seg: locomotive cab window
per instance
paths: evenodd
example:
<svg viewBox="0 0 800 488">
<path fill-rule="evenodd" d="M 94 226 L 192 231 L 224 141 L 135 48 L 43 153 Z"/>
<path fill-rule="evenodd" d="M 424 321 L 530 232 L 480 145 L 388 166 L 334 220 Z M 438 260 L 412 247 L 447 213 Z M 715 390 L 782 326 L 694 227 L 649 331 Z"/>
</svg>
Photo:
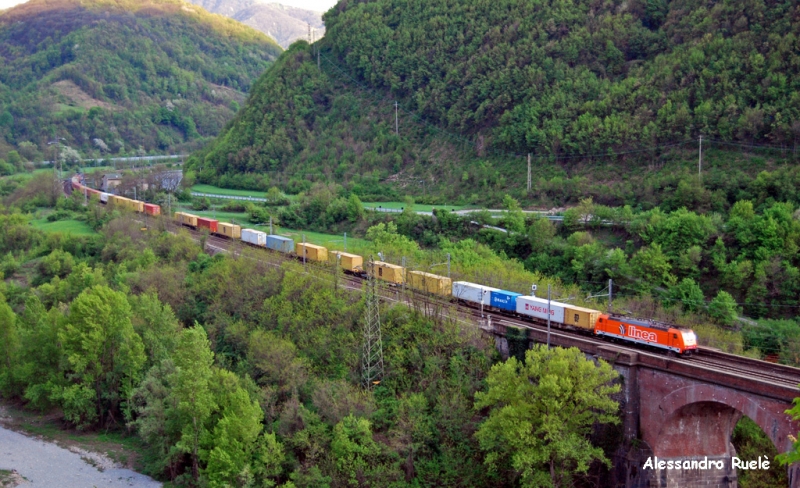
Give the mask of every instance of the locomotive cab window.
<svg viewBox="0 0 800 488">
<path fill-rule="evenodd" d="M 673 334 L 673 338 L 676 339 L 678 338 L 678 335 L 677 334 Z"/>
</svg>

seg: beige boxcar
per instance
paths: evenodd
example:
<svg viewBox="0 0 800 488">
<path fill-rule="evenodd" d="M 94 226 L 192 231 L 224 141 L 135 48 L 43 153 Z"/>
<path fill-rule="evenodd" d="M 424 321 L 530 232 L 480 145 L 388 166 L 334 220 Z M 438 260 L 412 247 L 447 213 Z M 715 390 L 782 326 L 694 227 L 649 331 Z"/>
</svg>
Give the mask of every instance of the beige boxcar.
<svg viewBox="0 0 800 488">
<path fill-rule="evenodd" d="M 574 306 L 564 306 L 564 323 L 568 325 L 574 326 L 586 329 L 594 329 L 597 320 L 601 312 L 596 310 Z"/>
<path fill-rule="evenodd" d="M 197 216 L 190 214 L 182 212 L 175 212 L 175 220 L 181 224 L 190 226 L 197 227 Z"/>
<path fill-rule="evenodd" d="M 330 257 L 331 261 L 337 260 L 337 255 L 339 258 L 339 266 L 346 271 L 356 272 L 363 269 L 363 258 L 362 256 L 339 251 L 330 251 Z"/>
<path fill-rule="evenodd" d="M 328 255 L 327 248 L 320 246 L 308 243 L 296 242 L 295 251 L 297 257 L 311 261 L 326 262 L 328 259 Z"/>
<path fill-rule="evenodd" d="M 380 261 L 373 261 L 373 270 L 369 270 L 369 264 L 365 265 L 365 270 L 372 273 L 374 277 L 386 281 L 399 284 L 404 283 L 405 277 L 405 269 L 401 266 L 396 265 Z"/>
<path fill-rule="evenodd" d="M 410 288 L 442 296 L 450 296 L 452 293 L 452 283 L 450 278 L 430 273 L 419 271 L 413 271 L 409 270 L 406 275 L 407 281 Z"/>
<path fill-rule="evenodd" d="M 238 225 L 222 222 L 218 222 L 218 233 L 223 235 L 232 239 L 241 239 L 241 227 Z"/>
</svg>

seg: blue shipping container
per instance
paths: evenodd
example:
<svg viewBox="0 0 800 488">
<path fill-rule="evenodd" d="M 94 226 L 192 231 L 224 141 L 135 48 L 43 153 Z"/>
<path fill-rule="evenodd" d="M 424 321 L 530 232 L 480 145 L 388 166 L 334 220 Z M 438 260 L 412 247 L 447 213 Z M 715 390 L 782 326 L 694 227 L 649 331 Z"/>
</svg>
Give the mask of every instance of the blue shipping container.
<svg viewBox="0 0 800 488">
<path fill-rule="evenodd" d="M 502 290 L 491 291 L 491 306 L 505 310 L 516 312 L 516 299 L 523 294 Z"/>
<path fill-rule="evenodd" d="M 285 253 L 289 253 L 294 252 L 295 247 L 293 239 L 285 237 L 274 235 L 268 235 L 266 241 L 266 247 L 273 250 Z"/>
</svg>

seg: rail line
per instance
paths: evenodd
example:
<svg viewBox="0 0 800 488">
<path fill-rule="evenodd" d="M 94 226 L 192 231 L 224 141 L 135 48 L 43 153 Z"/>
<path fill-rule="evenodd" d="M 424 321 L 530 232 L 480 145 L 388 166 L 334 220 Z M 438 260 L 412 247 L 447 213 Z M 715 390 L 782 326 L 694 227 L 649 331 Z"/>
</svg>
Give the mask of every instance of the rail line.
<svg viewBox="0 0 800 488">
<path fill-rule="evenodd" d="M 700 347 L 699 354 L 688 358 L 671 358 L 660 353 L 611 342 L 586 334 L 581 334 L 552 327 L 550 333 L 554 343 L 561 342 L 561 338 L 576 338 L 599 347 L 610 347 L 633 354 L 655 358 L 662 362 L 666 361 L 668 370 L 671 362 L 688 366 L 699 378 L 706 372 L 717 373 L 727 377 L 742 378 L 752 381 L 774 385 L 785 391 L 796 391 L 796 396 L 800 396 L 800 368 L 777 364 L 727 353 L 711 348 Z M 441 308 L 448 318 L 473 326 L 477 325 L 485 330 L 489 330 L 488 321 L 478 309 L 414 291 L 408 288 L 383 286 L 378 291 L 383 299 L 390 302 L 406 304 L 413 307 L 415 304 Z M 484 313 L 487 317 L 491 314 L 493 326 L 501 326 L 532 330 L 541 333 L 547 330 L 546 326 L 517 318 L 489 313 Z M 238 250 L 232 248 L 242 245 L 233 241 L 209 234 L 206 238 L 207 247 L 213 252 L 228 252 L 238 255 Z M 342 274 L 338 285 L 345 289 L 362 292 L 363 278 Z M 290 259 L 276 253 L 269 253 L 278 259 L 267 263 L 278 268 L 282 262 Z M 181 226 L 196 239 L 201 239 L 201 232 Z M 179 227 L 167 220 L 170 231 L 174 232 Z M 321 267 L 309 261 L 308 265 L 321 270 Z M 447 310 L 457 312 L 458 316 L 454 317 Z"/>
</svg>

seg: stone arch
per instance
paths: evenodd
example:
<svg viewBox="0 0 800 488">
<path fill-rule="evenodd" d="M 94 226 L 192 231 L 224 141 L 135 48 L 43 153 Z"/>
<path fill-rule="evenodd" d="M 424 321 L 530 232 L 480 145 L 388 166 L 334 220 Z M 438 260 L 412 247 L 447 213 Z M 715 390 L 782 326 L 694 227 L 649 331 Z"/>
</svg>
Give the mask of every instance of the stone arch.
<svg viewBox="0 0 800 488">
<path fill-rule="evenodd" d="M 785 403 L 773 400 L 757 401 L 734 390 L 718 386 L 705 384 L 694 384 L 677 389 L 664 396 L 659 405 L 663 422 L 657 439 L 662 439 L 664 434 L 668 434 L 670 428 L 674 428 L 676 422 L 688 415 L 698 416 L 695 421 L 708 420 L 707 428 L 715 422 L 726 431 L 729 438 L 733 428 L 743 414 L 748 416 L 763 430 L 780 452 L 786 452 L 791 449 L 792 444 L 787 435 L 796 433 L 794 424 L 785 412 L 788 407 Z M 697 428 L 704 428 L 699 423 Z M 662 445 L 662 440 L 656 442 Z"/>
</svg>

